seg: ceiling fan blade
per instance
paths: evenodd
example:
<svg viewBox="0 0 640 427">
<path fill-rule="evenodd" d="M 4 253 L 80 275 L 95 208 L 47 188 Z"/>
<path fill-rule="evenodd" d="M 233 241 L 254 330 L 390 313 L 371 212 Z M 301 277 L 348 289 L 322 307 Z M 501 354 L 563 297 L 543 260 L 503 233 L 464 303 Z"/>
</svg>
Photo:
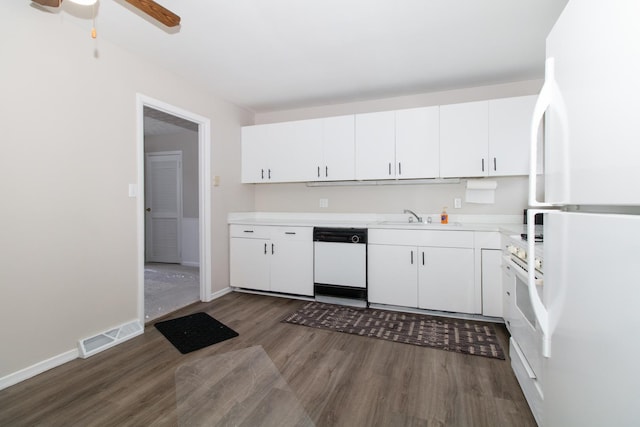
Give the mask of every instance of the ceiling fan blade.
<svg viewBox="0 0 640 427">
<path fill-rule="evenodd" d="M 53 7 L 58 7 L 62 4 L 62 0 L 31 0 L 32 2 L 42 6 Z"/>
<path fill-rule="evenodd" d="M 179 25 L 181 18 L 177 15 L 152 0 L 125 0 L 130 4 L 168 27 L 173 27 Z M 54 1 L 52 0 L 39 0 L 42 1 Z"/>
</svg>

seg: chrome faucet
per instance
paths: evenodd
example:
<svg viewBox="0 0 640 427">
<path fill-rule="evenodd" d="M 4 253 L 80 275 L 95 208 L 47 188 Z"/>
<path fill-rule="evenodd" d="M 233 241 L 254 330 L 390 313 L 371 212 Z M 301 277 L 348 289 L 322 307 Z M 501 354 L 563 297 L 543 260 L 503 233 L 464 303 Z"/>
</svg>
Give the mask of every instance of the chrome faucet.
<svg viewBox="0 0 640 427">
<path fill-rule="evenodd" d="M 408 213 L 414 216 L 417 220 L 417 222 L 421 223 L 423 222 L 423 218 L 418 216 L 416 213 L 411 210 L 407 209 L 405 209 L 404 212 L 405 214 Z M 412 219 L 411 216 L 409 219 L 411 223 Z"/>
</svg>

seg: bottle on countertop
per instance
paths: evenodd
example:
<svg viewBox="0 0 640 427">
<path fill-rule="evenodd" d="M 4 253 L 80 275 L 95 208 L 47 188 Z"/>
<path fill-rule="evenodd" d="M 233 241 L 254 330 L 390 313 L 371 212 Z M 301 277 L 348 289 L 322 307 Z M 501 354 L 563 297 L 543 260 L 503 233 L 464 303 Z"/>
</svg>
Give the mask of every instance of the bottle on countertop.
<svg viewBox="0 0 640 427">
<path fill-rule="evenodd" d="M 444 207 L 442 212 L 441 215 L 441 224 L 448 224 L 448 214 L 446 211 L 447 207 Z"/>
</svg>

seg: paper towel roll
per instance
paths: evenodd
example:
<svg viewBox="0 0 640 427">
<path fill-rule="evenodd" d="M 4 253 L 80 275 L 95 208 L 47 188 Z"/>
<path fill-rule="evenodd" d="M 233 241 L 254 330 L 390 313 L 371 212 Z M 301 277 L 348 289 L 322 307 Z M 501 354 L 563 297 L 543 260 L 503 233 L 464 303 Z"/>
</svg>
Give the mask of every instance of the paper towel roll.
<svg viewBox="0 0 640 427">
<path fill-rule="evenodd" d="M 495 190 L 497 187 L 497 181 L 491 180 L 477 179 L 479 180 L 467 180 L 467 184 L 466 189 L 471 190 Z"/>
<path fill-rule="evenodd" d="M 468 203 L 478 203 L 491 204 L 495 203 L 495 190 L 497 187 L 497 182 L 490 180 L 468 180 L 467 183 L 465 195 L 465 201 Z"/>
</svg>

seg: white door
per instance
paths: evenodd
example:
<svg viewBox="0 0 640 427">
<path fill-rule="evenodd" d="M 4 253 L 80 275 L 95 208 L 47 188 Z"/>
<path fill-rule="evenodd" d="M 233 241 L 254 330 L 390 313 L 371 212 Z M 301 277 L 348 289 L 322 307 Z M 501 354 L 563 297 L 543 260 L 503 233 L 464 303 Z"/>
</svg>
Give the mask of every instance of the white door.
<svg viewBox="0 0 640 427">
<path fill-rule="evenodd" d="M 270 267 L 271 257 L 270 253 L 271 243 L 268 239 L 235 238 L 230 238 L 230 285 L 236 287 L 269 291 L 270 289 Z"/>
<path fill-rule="evenodd" d="M 640 194 L 637 183 L 640 166 L 640 126 L 638 102 L 640 95 L 640 28 L 640 8 L 638 2 L 633 0 L 612 2 L 591 0 L 569 2 L 547 39 L 547 58 L 554 58 L 553 80 L 557 83 L 561 97 L 555 93 L 545 116 L 547 133 L 545 140 L 545 194 L 547 202 L 582 205 L 640 205 Z"/>
<path fill-rule="evenodd" d="M 181 259 L 181 229 L 182 207 L 182 152 L 162 152 L 160 153 L 146 153 L 145 158 L 145 228 L 146 234 L 145 242 L 146 262 L 180 263 Z"/>
<path fill-rule="evenodd" d="M 439 106 L 402 110 L 396 112 L 395 144 L 396 162 L 396 178 L 401 179 L 424 178 L 434 178 L 439 177 Z"/>
<path fill-rule="evenodd" d="M 488 101 L 475 102 L 440 106 L 440 171 L 441 177 L 464 177 L 487 176 L 489 167 L 488 160 Z"/>
<path fill-rule="evenodd" d="M 421 247 L 418 268 L 418 290 L 419 308 L 464 313 L 478 314 L 480 310 L 480 301 L 476 300 L 474 277 L 474 250 L 470 248 Z"/>
<path fill-rule="evenodd" d="M 369 302 L 409 307 L 417 307 L 418 303 L 417 272 L 418 252 L 416 247 L 411 246 L 377 245 L 373 244 L 368 246 L 368 296 Z"/>
<path fill-rule="evenodd" d="M 377 179 L 395 179 L 395 111 L 386 111 L 355 115 L 356 161 L 356 179 L 360 180 Z"/>
</svg>

